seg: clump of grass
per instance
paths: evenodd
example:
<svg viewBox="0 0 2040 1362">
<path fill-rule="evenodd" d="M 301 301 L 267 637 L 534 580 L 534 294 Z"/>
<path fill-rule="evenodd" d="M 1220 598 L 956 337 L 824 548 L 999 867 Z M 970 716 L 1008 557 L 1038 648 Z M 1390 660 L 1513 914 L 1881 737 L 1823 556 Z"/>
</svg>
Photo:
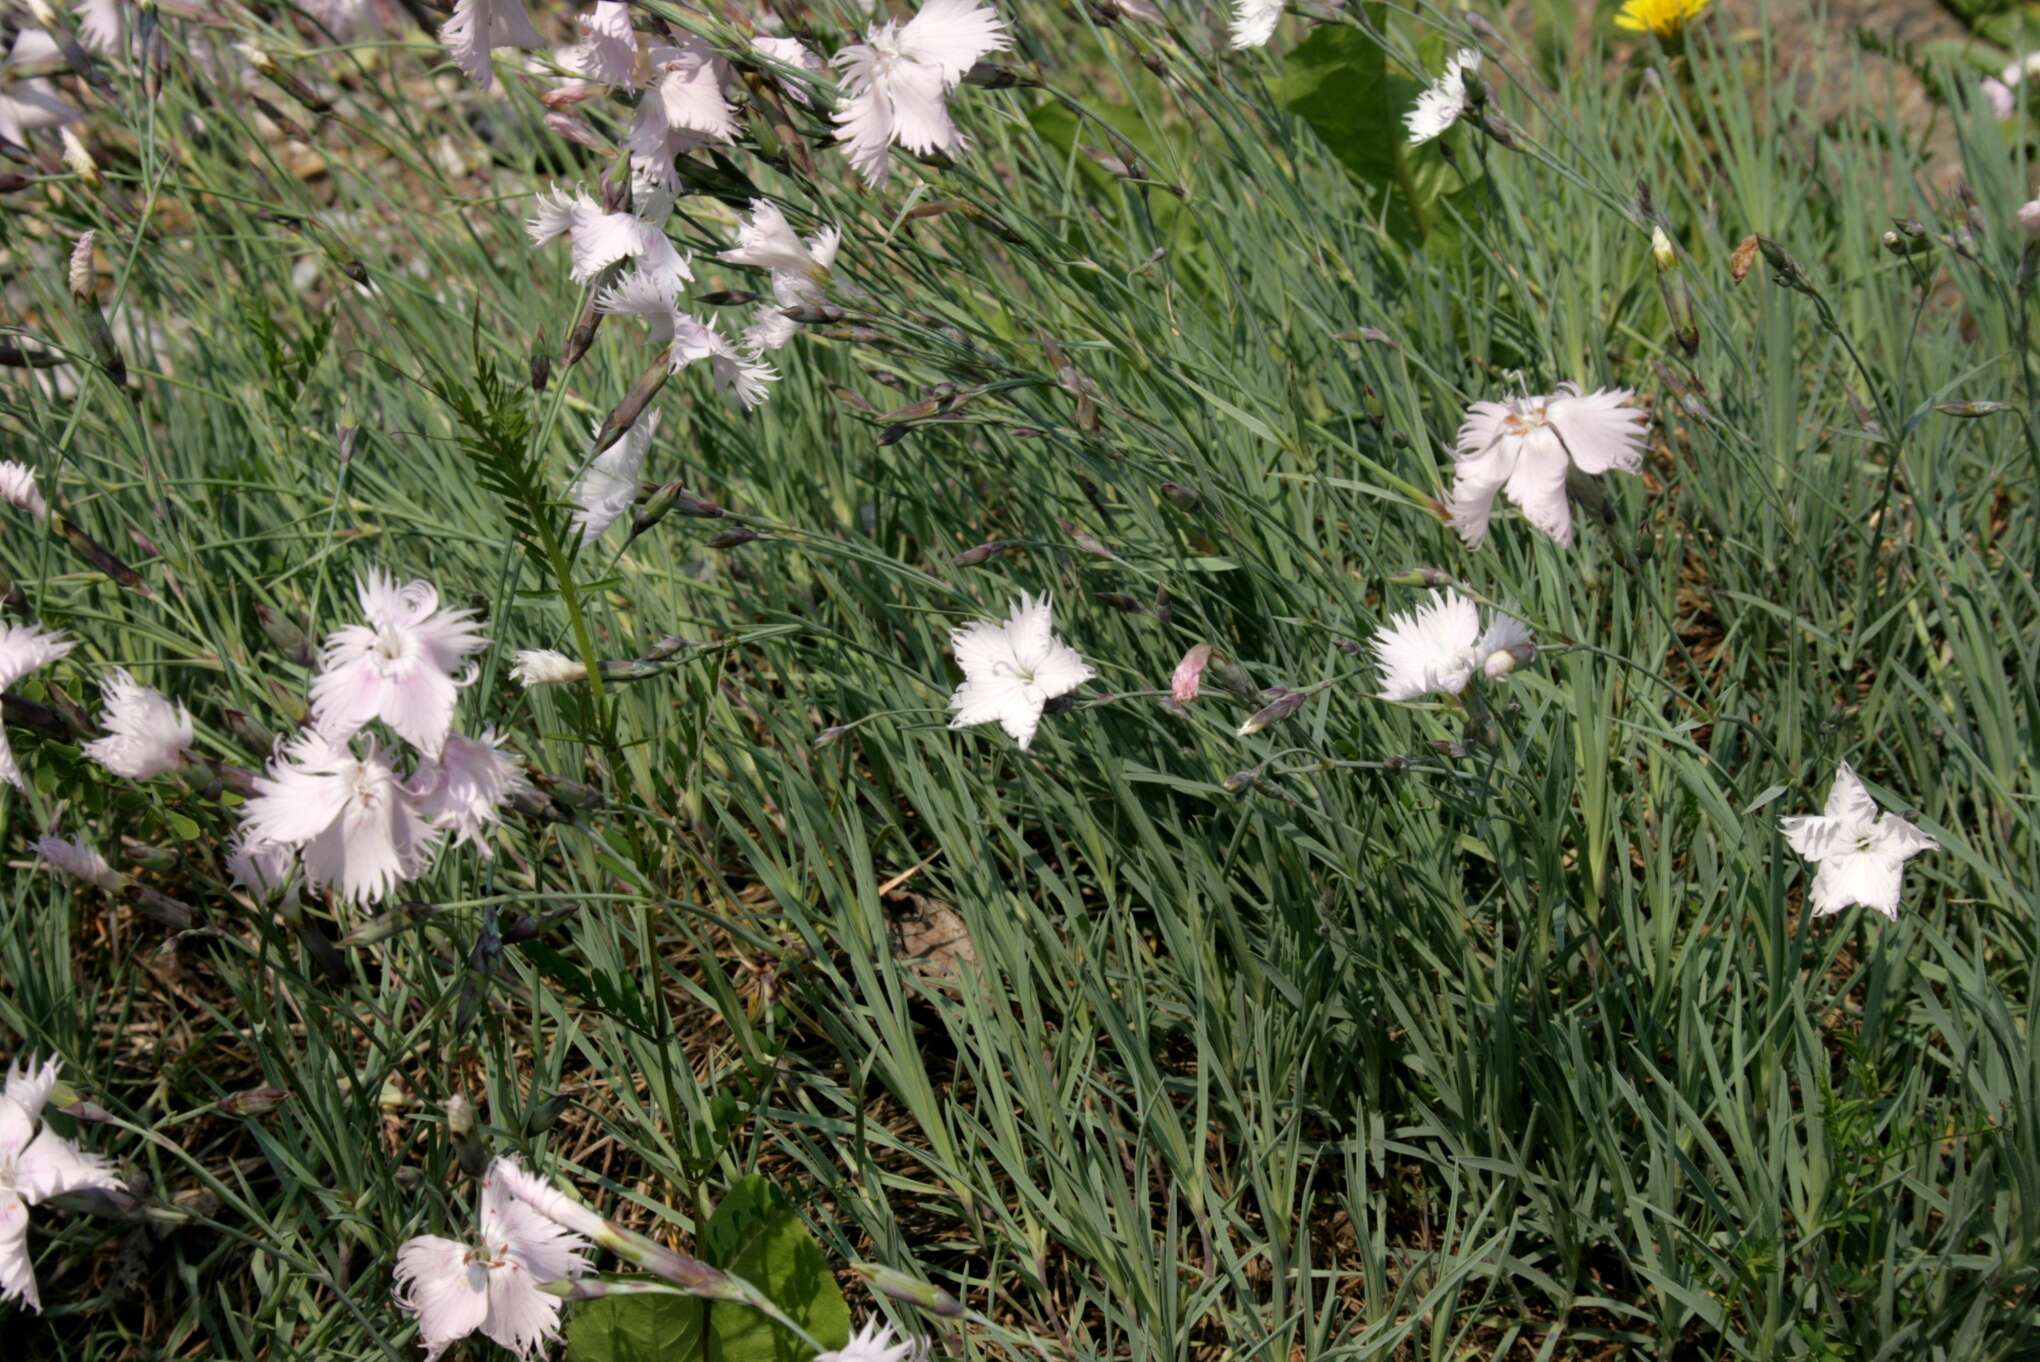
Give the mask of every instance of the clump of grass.
<svg viewBox="0 0 2040 1362">
<path fill-rule="evenodd" d="M 28 787 L 0 804 L 14 877 L 0 928 L 0 1023 L 14 1048 L 61 1052 L 149 1213 L 38 1224 L 45 1315 L 8 1321 L 37 1356 L 408 1356 L 388 1274 L 400 1241 L 468 1220 L 448 1099 L 471 1100 L 486 1144 L 575 1170 L 626 1228 L 686 1245 L 729 1187 L 760 1170 L 795 1192 L 835 1263 L 869 1260 L 947 1288 L 974 1313 L 934 1342 L 1020 1355 L 2012 1357 L 2030 1334 L 2040 1163 L 2034 1063 L 2036 638 L 2031 251 L 2018 229 L 2032 128 L 1972 110 L 1964 77 L 1930 128 L 1891 122 L 1871 81 L 1830 118 L 1798 103 L 1797 55 L 1704 23 L 1626 68 L 1484 30 L 1494 115 L 1374 175 L 1337 120 L 1364 104 L 1388 119 L 1469 34 L 1443 20 L 1363 6 L 1317 30 L 1367 81 L 1299 82 L 1301 26 L 1264 52 L 1224 53 L 1200 12 L 1107 24 L 1095 10 L 1021 4 L 1010 88 L 969 91 L 970 156 L 871 194 L 828 152 L 822 116 L 786 110 L 813 163 L 735 155 L 673 220 L 710 293 L 759 282 L 711 259 L 754 190 L 846 232 L 829 294 L 748 416 L 691 370 L 665 385 L 647 475 L 725 508 L 576 552 L 557 498 L 652 355 L 619 319 L 534 394 L 513 379 L 576 327 L 586 296 L 521 234 L 525 195 L 612 164 L 551 134 L 527 89 L 454 90 L 421 35 L 314 50 L 275 24 L 261 40 L 328 111 L 245 98 L 227 45 L 260 21 L 168 18 L 161 66 L 112 65 L 89 126 L 99 179 L 55 173 L 12 195 L 4 267 L 16 332 L 73 362 L 0 371 L 0 431 L 39 470 L 53 519 L 10 518 L 0 563 L 26 611 L 82 643 L 8 702 Z M 449 855 L 385 917 L 319 902 L 280 918 L 224 884 L 239 795 L 218 777 L 303 721 L 311 641 L 347 619 L 353 574 L 371 565 L 430 578 L 493 639 L 461 714 L 509 732 L 543 792 L 488 858 Z M 1654 421 L 1643 478 L 1613 481 L 1567 551 L 1507 517 L 1474 553 L 1439 518 L 1455 430 L 1469 401 L 1571 381 L 1636 388 Z M 1375 701 L 1364 642 L 1423 585 L 1451 583 L 1528 621 L 1542 650 L 1480 713 Z M 946 732 L 950 628 L 1052 591 L 1059 627 L 1100 676 L 1024 753 L 991 731 Z M 1909 868 L 1903 913 L 1814 920 L 1776 818 L 1815 807 L 1843 757 L 1941 843 Z M 208 765 L 138 785 L 83 762 L 63 717 L 117 664 L 188 703 Z M 175 933 L 122 897 L 29 873 L 29 844 L 56 822 L 201 918 Z M 588 684 L 520 689 L 507 678 L 517 648 L 559 648 L 592 669 Z M 105 265 L 91 311 L 71 300 L 62 261 L 89 228 Z M 1216 649 L 1196 702 L 1161 703 L 1179 658 Z M 255 1114 L 219 1100 L 261 1086 L 289 1097 Z M 1303 698 L 1247 738 L 1241 724 L 1288 693 Z M 857 23 L 827 6 L 807 20 L 834 39 Z M 1677 248 L 1662 285 L 1651 228 Z"/>
</svg>

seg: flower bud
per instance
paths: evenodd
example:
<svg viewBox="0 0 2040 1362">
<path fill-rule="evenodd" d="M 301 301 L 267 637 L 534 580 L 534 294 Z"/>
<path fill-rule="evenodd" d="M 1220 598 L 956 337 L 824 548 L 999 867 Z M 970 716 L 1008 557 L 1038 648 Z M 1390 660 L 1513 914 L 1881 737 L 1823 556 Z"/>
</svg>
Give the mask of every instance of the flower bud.
<svg viewBox="0 0 2040 1362">
<path fill-rule="evenodd" d="M 222 712 L 222 719 L 228 730 L 246 750 L 259 755 L 266 756 L 273 752 L 276 744 L 276 735 L 258 720 L 245 712 L 237 709 L 227 709 Z"/>
<path fill-rule="evenodd" d="M 761 535 L 748 527 L 739 525 L 712 536 L 707 542 L 707 547 L 718 550 L 730 550 L 760 539 Z"/>
<path fill-rule="evenodd" d="M 555 1094 L 534 1104 L 528 1113 L 525 1125 L 526 1134 L 533 1136 L 543 1134 L 552 1129 L 569 1108 L 574 1105 L 574 1099 L 565 1094 Z"/>
<path fill-rule="evenodd" d="M 665 484 L 654 491 L 644 502 L 634 516 L 629 537 L 633 540 L 652 529 L 677 507 L 684 490 L 681 483 L 677 480 Z"/>
<path fill-rule="evenodd" d="M 2040 236 L 2040 199 L 2034 199 L 2023 204 L 2017 211 L 2017 219 L 2022 230 L 2029 236 Z"/>
<path fill-rule="evenodd" d="M 1238 729 L 1238 735 L 1245 738 L 1294 715 L 1308 697 L 1305 692 L 1279 687 L 1270 689 L 1274 699 L 1248 718 Z"/>
<path fill-rule="evenodd" d="M 1159 487 L 1160 494 L 1173 505 L 1185 513 L 1193 513 L 1200 507 L 1201 495 L 1194 487 L 1175 481 L 1163 481 Z"/>
<path fill-rule="evenodd" d="M 259 624 L 270 641 L 286 659 L 303 666 L 312 666 L 315 660 L 314 652 L 305 634 L 290 618 L 266 605 L 258 604 L 255 611 Z"/>
<path fill-rule="evenodd" d="M 1015 546 L 1008 541 L 992 540 L 962 552 L 953 559 L 953 565 L 957 567 L 972 567 L 979 566 L 1009 551 Z"/>
<path fill-rule="evenodd" d="M 480 1177 L 487 1167 L 488 1161 L 482 1139 L 476 1125 L 474 1108 L 463 1093 L 456 1092 L 447 1102 L 444 1109 L 447 1130 L 459 1165 L 470 1177 Z"/>
<path fill-rule="evenodd" d="M 1778 243 L 1766 237 L 1758 235 L 1755 239 L 1758 249 L 1772 269 L 1774 279 L 1779 285 L 1803 292 L 1810 291 L 1810 282 L 1799 262 Z"/>
<path fill-rule="evenodd" d="M 960 1318 L 965 1312 L 963 1305 L 950 1293 L 938 1286 L 919 1280 L 899 1271 L 874 1263 L 852 1263 L 850 1269 L 867 1280 L 874 1290 L 890 1299 L 913 1306 L 942 1318 Z"/>
<path fill-rule="evenodd" d="M 438 911 L 436 905 L 421 901 L 414 901 L 365 921 L 342 936 L 336 944 L 342 948 L 350 948 L 379 943 L 389 939 L 425 921 Z"/>
<path fill-rule="evenodd" d="M 1239 795 L 1249 791 L 1259 784 L 1262 774 L 1259 768 L 1240 770 L 1228 776 L 1223 782 L 1223 788 L 1228 794 Z"/>
<path fill-rule="evenodd" d="M 82 306 L 92 303 L 95 297 L 94 247 L 96 232 L 89 230 L 79 236 L 69 257 L 67 273 L 67 282 L 73 301 Z"/>
<path fill-rule="evenodd" d="M 1930 238 L 1920 235 L 1907 235 L 1895 229 L 1886 231 L 1882 236 L 1881 243 L 1884 249 L 1895 256 L 1903 258 L 1924 253 L 1931 250 L 1933 244 Z"/>
<path fill-rule="evenodd" d="M 2002 401 L 1984 400 L 1969 401 L 1945 401 L 1934 404 L 1934 410 L 1958 418 L 1974 419 L 2013 410 L 2011 405 Z"/>
<path fill-rule="evenodd" d="M 1081 526 L 1068 520 L 1059 520 L 1058 523 L 1063 532 L 1071 538 L 1080 549 L 1093 556 L 1108 559 L 1117 559 L 1111 549 Z"/>
<path fill-rule="evenodd" d="M 1451 586 L 1455 580 L 1451 575 L 1433 567 L 1417 566 L 1402 574 L 1388 578 L 1387 582 L 1392 585 L 1437 589 Z"/>
<path fill-rule="evenodd" d="M 238 1116 L 259 1116 L 273 1111 L 283 1103 L 290 1095 L 286 1089 L 273 1086 L 261 1086 L 230 1094 L 219 1100 L 215 1107 L 224 1114 Z"/>
<path fill-rule="evenodd" d="M 812 748 L 817 751 L 826 750 L 836 745 L 849 730 L 848 725 L 833 725 L 823 730 L 813 741 Z"/>
</svg>

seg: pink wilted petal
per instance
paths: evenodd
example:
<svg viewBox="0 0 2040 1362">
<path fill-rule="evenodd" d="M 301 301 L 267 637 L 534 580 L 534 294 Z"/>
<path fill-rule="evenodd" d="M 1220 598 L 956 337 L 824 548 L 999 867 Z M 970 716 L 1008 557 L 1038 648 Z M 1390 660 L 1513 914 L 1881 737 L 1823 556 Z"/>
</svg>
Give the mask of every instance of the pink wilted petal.
<svg viewBox="0 0 2040 1362">
<path fill-rule="evenodd" d="M 1172 700 L 1179 705 L 1187 704 L 1196 699 L 1200 692 L 1202 675 L 1214 652 L 1212 644 L 1200 643 L 1186 652 L 1174 671 L 1171 680 Z"/>
</svg>

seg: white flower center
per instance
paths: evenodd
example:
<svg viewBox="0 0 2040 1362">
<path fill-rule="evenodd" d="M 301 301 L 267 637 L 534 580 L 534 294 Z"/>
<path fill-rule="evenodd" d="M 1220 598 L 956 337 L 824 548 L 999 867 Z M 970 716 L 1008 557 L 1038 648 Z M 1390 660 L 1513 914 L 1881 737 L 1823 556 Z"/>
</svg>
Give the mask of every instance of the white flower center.
<svg viewBox="0 0 2040 1362">
<path fill-rule="evenodd" d="M 1503 427 L 1509 434 L 1520 437 L 1526 436 L 1548 424 L 1547 410 L 1542 403 L 1526 403 L 1516 407 L 1503 421 Z"/>
<path fill-rule="evenodd" d="M 355 762 L 347 777 L 352 802 L 360 809 L 374 809 L 380 802 L 382 795 L 382 780 L 367 763 Z"/>
<path fill-rule="evenodd" d="M 399 664 L 406 662 L 415 654 L 414 642 L 409 632 L 394 626 L 384 626 L 378 630 L 369 655 L 378 664 L 378 669 L 386 675 L 395 670 Z"/>
</svg>

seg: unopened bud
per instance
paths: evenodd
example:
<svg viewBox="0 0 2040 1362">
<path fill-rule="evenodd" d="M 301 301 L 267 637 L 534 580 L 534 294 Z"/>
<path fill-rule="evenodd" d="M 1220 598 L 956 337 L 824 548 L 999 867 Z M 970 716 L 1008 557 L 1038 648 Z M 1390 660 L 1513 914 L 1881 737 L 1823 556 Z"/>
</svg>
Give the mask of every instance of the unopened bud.
<svg viewBox="0 0 2040 1362">
<path fill-rule="evenodd" d="M 673 511 L 683 490 L 682 484 L 676 480 L 662 485 L 645 498 L 634 515 L 630 538 L 634 539 L 651 530 Z"/>
<path fill-rule="evenodd" d="M 428 902 L 414 901 L 365 921 L 341 937 L 336 944 L 344 949 L 380 943 L 402 933 L 428 919 L 438 911 L 436 906 Z"/>
<path fill-rule="evenodd" d="M 1518 669 L 1534 661 L 1536 649 L 1533 643 L 1526 641 L 1491 653 L 1483 662 L 1483 671 L 1489 680 L 1501 681 Z"/>
<path fill-rule="evenodd" d="M 1256 768 L 1238 771 L 1228 776 L 1223 783 L 1223 788 L 1228 794 L 1237 795 L 1247 792 L 1257 786 L 1261 778 L 1261 769 Z"/>
<path fill-rule="evenodd" d="M 478 1177 L 485 1171 L 488 1161 L 481 1137 L 476 1125 L 474 1108 L 464 1094 L 458 1092 L 448 1099 L 444 1109 L 447 1129 L 460 1167 L 471 1176 Z"/>
<path fill-rule="evenodd" d="M 783 309 L 783 315 L 792 321 L 803 324 L 832 324 L 844 320 L 848 315 L 843 308 L 825 304 L 803 304 Z"/>
<path fill-rule="evenodd" d="M 1882 246 L 1890 253 L 1901 258 L 1922 254 L 1931 250 L 1933 242 L 1925 236 L 1911 236 L 1894 229 L 1884 232 L 1881 239 Z"/>
<path fill-rule="evenodd" d="M 560 109 L 544 114 L 544 122 L 551 131 L 574 143 L 596 151 L 605 151 L 609 149 L 609 145 L 584 117 L 575 111 Z"/>
<path fill-rule="evenodd" d="M 553 362 L 550 354 L 542 351 L 534 351 L 529 362 L 529 380 L 531 389 L 534 394 L 543 394 L 548 386 L 552 371 Z M 542 347 L 544 339 L 542 329 L 538 338 L 538 344 Z"/>
<path fill-rule="evenodd" d="M 812 746 L 815 751 L 826 750 L 838 744 L 849 729 L 847 725 L 834 725 L 824 729 L 814 740 Z"/>
<path fill-rule="evenodd" d="M 1238 729 L 1238 736 L 1244 737 L 1252 735 L 1295 714 L 1308 697 L 1305 692 L 1283 688 L 1273 688 L 1274 699 L 1247 719 Z"/>
<path fill-rule="evenodd" d="M 1059 520 L 1058 523 L 1063 532 L 1071 538 L 1080 549 L 1093 556 L 1112 560 L 1117 556 L 1100 540 L 1076 523 L 1066 520 Z"/>
<path fill-rule="evenodd" d="M 254 608 L 259 624 L 274 647 L 289 660 L 303 666 L 311 666 L 315 659 L 314 652 L 305 634 L 290 618 L 266 605 L 259 604 Z"/>
<path fill-rule="evenodd" d="M 1202 497 L 1194 487 L 1175 481 L 1165 481 L 1158 486 L 1162 496 L 1180 510 L 1189 513 L 1198 510 Z"/>
<path fill-rule="evenodd" d="M 959 1318 L 965 1313 L 963 1305 L 950 1293 L 940 1287 L 879 1264 L 860 1262 L 851 1264 L 851 1270 L 863 1277 L 876 1291 L 890 1299 L 913 1306 L 942 1318 Z"/>
<path fill-rule="evenodd" d="M 176 869 L 178 861 L 175 851 L 145 843 L 123 836 L 121 840 L 121 856 L 123 860 L 146 870 L 159 873 L 167 873 Z"/>
<path fill-rule="evenodd" d="M 556 1094 L 536 1103 L 528 1113 L 525 1125 L 526 1133 L 533 1136 L 545 1133 L 553 1128 L 568 1109 L 574 1105 L 574 1099 L 565 1094 Z"/>
<path fill-rule="evenodd" d="M 696 295 L 697 301 L 708 306 L 723 307 L 738 307 L 747 306 L 758 301 L 759 295 L 746 290 L 731 289 L 717 291 Z"/>
<path fill-rule="evenodd" d="M 343 468 L 351 463 L 359 445 L 361 428 L 354 424 L 342 424 L 335 429 L 335 449 L 336 463 Z"/>
<path fill-rule="evenodd" d="M 622 438 L 635 424 L 647 405 L 670 378 L 673 372 L 669 356 L 661 356 L 653 361 L 635 382 L 632 388 L 604 419 L 595 436 L 591 456 L 600 455 Z"/>
<path fill-rule="evenodd" d="M 1766 237 L 1758 236 L 1756 240 L 1758 249 L 1772 269 L 1774 281 L 1781 286 L 1804 292 L 1810 291 L 1810 282 L 1799 262 L 1778 243 Z"/>
<path fill-rule="evenodd" d="M 748 527 L 739 525 L 718 533 L 706 541 L 709 548 L 719 550 L 730 550 L 760 539 L 761 535 Z"/>
<path fill-rule="evenodd" d="M 273 1086 L 261 1086 L 229 1094 L 215 1105 L 222 1114 L 241 1116 L 258 1116 L 273 1111 L 291 1095 L 285 1089 Z"/>
<path fill-rule="evenodd" d="M 1513 127 L 1491 103 L 1481 108 L 1481 127 L 1490 138 L 1503 148 L 1513 150 L 1519 145 Z"/>
<path fill-rule="evenodd" d="M 222 712 L 222 719 L 229 732 L 250 752 L 265 756 L 273 752 L 277 736 L 258 720 L 244 711 L 236 709 L 227 709 Z"/>
<path fill-rule="evenodd" d="M 1455 579 L 1449 574 L 1433 567 L 1419 565 L 1402 574 L 1388 578 L 1388 583 L 1394 585 L 1437 589 L 1452 585 Z"/>
<path fill-rule="evenodd" d="M 973 65 L 963 76 L 964 83 L 986 89 L 1002 89 L 1031 83 L 1012 69 L 993 63 L 981 61 Z"/>
<path fill-rule="evenodd" d="M 2011 404 L 1992 400 L 1977 400 L 1973 401 L 1945 401 L 1934 404 L 1934 410 L 1954 417 L 1971 419 L 1993 415 L 2012 410 Z"/>
<path fill-rule="evenodd" d="M 1011 550 L 1015 546 L 1008 541 L 992 540 L 962 552 L 953 559 L 953 565 L 957 567 L 974 567 L 979 566 Z"/>
<path fill-rule="evenodd" d="M 2040 236 L 2040 198 L 2025 203 L 2017 211 L 2017 220 L 2022 230 L 2029 236 Z"/>
</svg>

